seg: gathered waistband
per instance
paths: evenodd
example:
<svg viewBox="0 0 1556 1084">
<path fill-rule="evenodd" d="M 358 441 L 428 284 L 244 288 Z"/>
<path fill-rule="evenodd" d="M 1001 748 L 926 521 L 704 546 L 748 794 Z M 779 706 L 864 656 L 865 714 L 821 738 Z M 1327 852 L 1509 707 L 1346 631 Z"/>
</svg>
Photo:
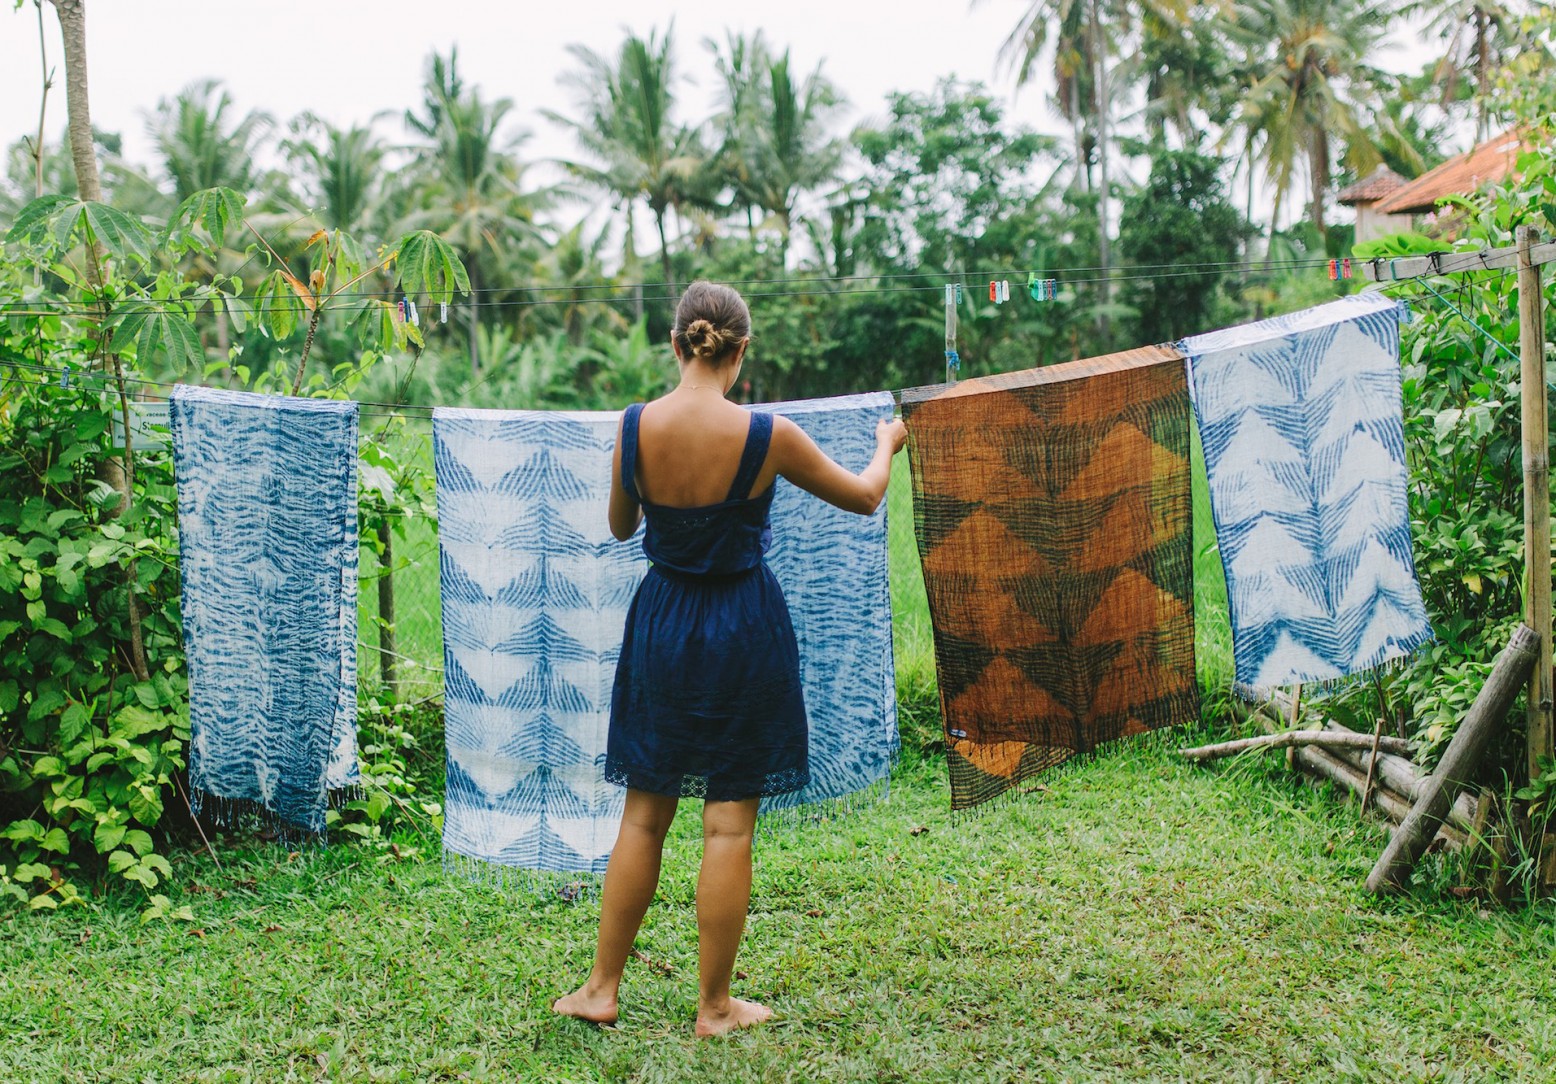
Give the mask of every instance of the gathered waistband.
<svg viewBox="0 0 1556 1084">
<path fill-rule="evenodd" d="M 749 576 L 765 566 L 764 560 L 743 570 L 725 573 L 693 573 L 658 564 L 650 564 L 649 572 L 671 580 L 696 583 L 714 584 L 739 581 Z"/>
</svg>

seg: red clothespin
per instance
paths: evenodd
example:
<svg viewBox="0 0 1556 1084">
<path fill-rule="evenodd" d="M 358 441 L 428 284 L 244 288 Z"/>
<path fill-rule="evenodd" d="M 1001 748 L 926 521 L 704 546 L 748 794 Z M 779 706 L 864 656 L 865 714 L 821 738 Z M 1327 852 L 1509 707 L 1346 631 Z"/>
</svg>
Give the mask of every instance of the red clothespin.
<svg viewBox="0 0 1556 1084">
<path fill-rule="evenodd" d="M 405 301 L 402 299 L 397 303 L 398 321 L 403 324 L 406 321 L 407 317 Z"/>
<path fill-rule="evenodd" d="M 995 280 L 989 281 L 989 300 L 997 305 L 1000 300 L 999 283 Z"/>
<path fill-rule="evenodd" d="M 1352 272 L 1351 259 L 1348 257 L 1343 259 L 1342 268 L 1342 278 L 1347 279 L 1352 278 Z"/>
<path fill-rule="evenodd" d="M 1331 281 L 1339 279 L 1338 261 L 1332 259 L 1328 261 L 1328 274 Z"/>
</svg>

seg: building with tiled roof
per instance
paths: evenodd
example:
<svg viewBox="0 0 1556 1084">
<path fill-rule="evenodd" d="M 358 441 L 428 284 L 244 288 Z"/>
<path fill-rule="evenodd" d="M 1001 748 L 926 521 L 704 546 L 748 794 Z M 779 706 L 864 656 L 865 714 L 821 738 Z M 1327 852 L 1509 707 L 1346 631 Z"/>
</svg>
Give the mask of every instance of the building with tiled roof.
<svg viewBox="0 0 1556 1084">
<path fill-rule="evenodd" d="M 1356 214 L 1355 239 L 1357 243 L 1410 228 L 1411 220 L 1408 214 L 1387 214 L 1378 212 L 1378 204 L 1411 182 L 1386 166 L 1380 165 L 1373 173 L 1342 190 L 1337 197 L 1337 203 L 1354 207 Z"/>
</svg>

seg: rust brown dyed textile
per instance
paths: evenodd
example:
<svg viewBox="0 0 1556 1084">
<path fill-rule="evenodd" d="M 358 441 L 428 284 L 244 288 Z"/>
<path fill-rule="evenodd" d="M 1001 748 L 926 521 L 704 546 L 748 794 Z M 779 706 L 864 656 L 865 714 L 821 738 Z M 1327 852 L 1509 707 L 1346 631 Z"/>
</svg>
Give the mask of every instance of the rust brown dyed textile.
<svg viewBox="0 0 1556 1084">
<path fill-rule="evenodd" d="M 933 629 L 954 810 L 994 798 L 1044 769 L 1122 737 L 1193 720 L 1200 709 L 1195 673 L 1190 472 L 1190 405 L 1182 356 L 1156 346 L 1072 363 L 905 392 L 917 538 Z"/>
</svg>

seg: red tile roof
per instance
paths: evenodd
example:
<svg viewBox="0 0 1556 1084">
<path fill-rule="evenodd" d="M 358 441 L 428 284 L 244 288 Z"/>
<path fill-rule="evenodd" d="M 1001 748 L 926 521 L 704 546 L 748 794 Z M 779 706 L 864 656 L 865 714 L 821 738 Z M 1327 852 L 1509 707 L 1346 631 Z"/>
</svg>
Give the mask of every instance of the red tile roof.
<svg viewBox="0 0 1556 1084">
<path fill-rule="evenodd" d="M 1343 205 L 1377 202 L 1409 183 L 1407 179 L 1398 174 L 1385 165 L 1380 165 L 1373 173 L 1342 190 L 1337 197 L 1337 202 Z"/>
<path fill-rule="evenodd" d="M 1517 156 L 1532 145 L 1527 134 L 1514 128 L 1482 143 L 1470 151 L 1445 162 L 1389 195 L 1373 209 L 1381 214 L 1422 213 L 1435 210 L 1439 199 L 1451 195 L 1468 195 L 1483 185 L 1501 182 L 1513 172 Z"/>
</svg>

